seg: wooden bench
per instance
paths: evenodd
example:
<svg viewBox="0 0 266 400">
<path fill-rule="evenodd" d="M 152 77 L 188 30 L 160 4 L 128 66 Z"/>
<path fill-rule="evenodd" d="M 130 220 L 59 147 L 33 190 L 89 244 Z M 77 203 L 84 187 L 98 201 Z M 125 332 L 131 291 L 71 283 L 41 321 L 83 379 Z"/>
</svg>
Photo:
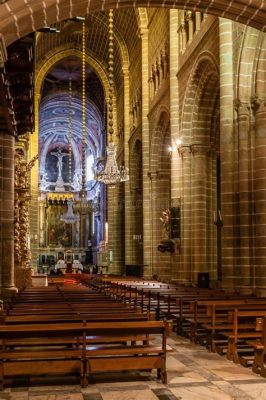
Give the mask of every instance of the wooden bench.
<svg viewBox="0 0 266 400">
<path fill-rule="evenodd" d="M 261 309 L 249 311 L 244 310 L 240 310 L 236 308 L 233 312 L 229 312 L 229 321 L 233 323 L 233 330 L 230 329 L 227 331 L 222 332 L 222 335 L 226 337 L 228 341 L 227 351 L 226 355 L 229 360 L 233 360 L 235 363 L 239 362 L 239 356 L 238 352 L 239 348 L 239 343 L 245 347 L 247 347 L 247 341 L 250 339 L 261 339 L 262 333 L 256 330 L 256 319 L 266 315 L 266 309 L 261 311 Z"/>
<path fill-rule="evenodd" d="M 252 371 L 259 374 L 264 377 L 266 377 L 266 363 L 265 359 L 266 355 L 266 317 L 262 317 L 264 318 L 257 318 L 256 325 L 256 330 L 261 332 L 262 336 L 260 340 L 255 341 L 251 342 L 248 342 L 252 347 L 254 350 L 254 357 L 252 367 Z"/>
<path fill-rule="evenodd" d="M 209 350 L 223 354 L 224 348 L 227 348 L 227 343 L 224 338 L 220 338 L 222 333 L 233 329 L 233 321 L 228 321 L 228 312 L 231 312 L 236 309 L 248 310 L 259 309 L 265 309 L 266 305 L 265 299 L 240 297 L 241 298 L 221 299 L 199 299 L 191 303 L 191 310 L 194 314 L 189 321 L 191 324 L 191 339 L 196 341 L 200 334 L 204 339 L 204 343 Z M 200 343 L 202 339 L 198 339 Z"/>
<path fill-rule="evenodd" d="M 48 323 L 59 322 L 65 323 L 63 322 L 79 321 L 81 322 L 86 321 L 92 322 L 101 321 L 111 321 L 115 322 L 122 321 L 146 321 L 152 319 L 152 314 L 142 313 L 135 313 L 137 312 L 128 313 L 114 314 L 110 312 L 108 313 L 96 313 L 86 314 L 88 313 L 80 314 L 79 313 L 67 315 L 65 314 L 61 315 L 59 314 L 35 315 L 8 315 L 4 317 L 2 322 L 7 325 L 16 324 Z"/>
<path fill-rule="evenodd" d="M 161 378 L 163 383 L 167 383 L 166 364 L 166 324 L 162 321 L 138 321 L 134 322 L 118 322 L 114 324 L 110 322 L 88 323 L 79 323 L 10 325 L 0 326 L 1 352 L 1 367 L 2 387 L 4 387 L 6 377 L 39 375 L 74 374 L 79 376 L 82 386 L 86 386 L 90 375 L 96 372 L 111 371 L 117 371 L 146 370 L 157 369 L 157 376 Z M 160 335 L 161 343 L 158 347 L 148 343 L 143 345 L 119 343 L 122 338 L 134 337 L 134 335 L 148 336 L 152 334 Z M 55 348 L 59 340 L 71 338 L 79 337 L 79 344 L 76 348 L 68 347 Z M 25 339 L 24 347 L 13 349 L 15 339 Z M 99 338 L 101 344 L 88 344 L 86 338 L 95 336 Z M 32 338 L 39 338 L 43 343 L 39 348 L 34 344 L 26 341 Z M 105 345 L 104 341 L 106 337 L 118 342 L 116 346 Z M 45 338 L 50 338 L 46 342 Z"/>
</svg>

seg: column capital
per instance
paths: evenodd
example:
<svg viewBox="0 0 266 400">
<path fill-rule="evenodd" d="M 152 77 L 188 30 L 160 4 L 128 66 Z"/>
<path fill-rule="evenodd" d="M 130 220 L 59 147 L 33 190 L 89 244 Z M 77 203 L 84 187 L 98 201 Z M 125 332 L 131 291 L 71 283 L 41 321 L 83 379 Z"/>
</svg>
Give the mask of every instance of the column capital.
<svg viewBox="0 0 266 400">
<path fill-rule="evenodd" d="M 190 145 L 191 151 L 192 154 L 205 155 L 211 151 L 212 149 L 210 145 L 209 144 L 205 144 L 195 143 Z"/>
<path fill-rule="evenodd" d="M 239 115 L 249 115 L 251 107 L 250 103 L 248 102 L 243 102 L 241 99 L 237 98 L 235 99 L 234 100 L 234 106 L 235 110 L 238 114 Z"/>
<path fill-rule="evenodd" d="M 265 107 L 266 103 L 266 99 L 263 99 L 259 97 L 256 95 L 254 95 L 251 99 L 251 107 L 252 109 L 254 114 L 258 113 L 256 112 L 261 112 L 264 107 Z"/>
<path fill-rule="evenodd" d="M 178 151 L 181 156 L 186 156 L 190 154 L 191 152 L 191 146 L 189 145 L 183 145 L 178 147 Z"/>
</svg>

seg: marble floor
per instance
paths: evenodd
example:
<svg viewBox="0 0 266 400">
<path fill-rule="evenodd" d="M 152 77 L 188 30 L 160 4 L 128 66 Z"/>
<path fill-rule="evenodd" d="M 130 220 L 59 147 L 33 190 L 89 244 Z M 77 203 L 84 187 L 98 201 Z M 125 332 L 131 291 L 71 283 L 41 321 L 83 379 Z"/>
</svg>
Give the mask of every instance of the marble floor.
<svg viewBox="0 0 266 400">
<path fill-rule="evenodd" d="M 250 400 L 255 399 L 266 400 L 266 379 L 260 377 L 243 367 L 235 364 L 216 354 L 208 353 L 205 348 L 192 344 L 186 339 L 172 335 L 168 340 L 168 344 L 172 347 L 173 352 L 168 353 L 167 360 L 168 384 L 164 385 L 156 379 L 156 370 L 150 374 L 145 372 L 134 373 L 100 374 L 94 376 L 94 381 L 86 388 L 81 388 L 75 378 L 67 378 L 63 380 L 53 379 L 43 379 L 38 381 L 31 379 L 15 380 L 10 383 L 10 387 L 5 388 L 0 394 L 0 399 L 11 400 L 182 400 Z"/>
</svg>

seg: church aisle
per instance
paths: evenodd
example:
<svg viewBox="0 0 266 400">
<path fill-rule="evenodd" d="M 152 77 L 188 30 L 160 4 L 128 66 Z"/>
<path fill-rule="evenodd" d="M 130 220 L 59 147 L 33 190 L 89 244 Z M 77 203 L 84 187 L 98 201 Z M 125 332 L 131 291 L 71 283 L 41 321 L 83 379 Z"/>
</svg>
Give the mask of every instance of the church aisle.
<svg viewBox="0 0 266 400">
<path fill-rule="evenodd" d="M 206 349 L 198 345 L 191 344 L 189 340 L 173 335 L 168 340 L 168 344 L 175 350 L 167 355 L 168 385 L 161 384 L 156 378 L 156 370 L 152 375 L 145 373 L 139 373 L 136 380 L 136 373 L 103 374 L 95 375 L 95 381 L 86 388 L 80 388 L 79 383 L 71 378 L 66 378 L 60 387 L 58 384 L 58 379 L 54 381 L 54 386 L 49 376 L 49 387 L 45 380 L 41 382 L 34 379 L 13 382 L 10 387 L 0 393 L 0 399 L 11 400 L 250 400 L 255 399 L 266 400 L 266 380 L 256 375 L 246 368 L 235 364 L 216 354 L 206 352 Z"/>
</svg>

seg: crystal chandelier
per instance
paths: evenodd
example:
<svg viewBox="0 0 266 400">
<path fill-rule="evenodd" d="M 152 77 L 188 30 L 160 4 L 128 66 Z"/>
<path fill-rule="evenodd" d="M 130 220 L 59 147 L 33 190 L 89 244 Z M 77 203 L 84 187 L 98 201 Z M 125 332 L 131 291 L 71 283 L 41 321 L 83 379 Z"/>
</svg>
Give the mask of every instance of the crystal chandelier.
<svg viewBox="0 0 266 400">
<path fill-rule="evenodd" d="M 68 163 L 69 171 L 69 192 L 71 191 L 72 187 L 72 80 L 70 76 L 69 81 L 69 123 L 68 130 L 69 152 L 69 165 Z M 69 199 L 67 202 L 67 213 L 61 215 L 60 220 L 68 224 L 73 224 L 77 222 L 80 218 L 78 214 L 74 214 L 73 209 L 73 200 Z"/>
<path fill-rule="evenodd" d="M 77 222 L 80 218 L 78 214 L 74 214 L 73 209 L 73 202 L 70 198 L 67 202 L 67 213 L 61 215 L 60 220 L 68 224 L 73 224 Z"/>
<path fill-rule="evenodd" d="M 105 165 L 103 170 L 96 171 L 94 176 L 95 180 L 103 183 L 106 185 L 113 186 L 118 183 L 128 181 L 129 179 L 129 172 L 127 167 L 123 166 L 118 167 L 116 160 L 116 147 L 112 139 L 114 131 L 113 126 L 113 104 L 114 82 L 114 77 L 113 73 L 114 69 L 113 65 L 114 55 L 114 45 L 113 40 L 114 36 L 113 31 L 113 10 L 109 10 L 109 38 L 108 55 L 109 57 L 108 61 L 109 91 L 108 114 L 108 124 L 109 142 L 106 149 L 107 157 Z"/>
<path fill-rule="evenodd" d="M 109 145 L 108 145 L 106 150 L 107 154 L 107 158 L 104 170 L 102 171 L 96 172 L 96 177 L 94 178 L 107 185 L 113 185 L 118 183 L 121 182 L 129 180 L 128 170 L 129 169 L 123 166 L 118 167 L 116 160 L 116 147 L 114 143 L 115 142 L 109 142 Z"/>
</svg>

